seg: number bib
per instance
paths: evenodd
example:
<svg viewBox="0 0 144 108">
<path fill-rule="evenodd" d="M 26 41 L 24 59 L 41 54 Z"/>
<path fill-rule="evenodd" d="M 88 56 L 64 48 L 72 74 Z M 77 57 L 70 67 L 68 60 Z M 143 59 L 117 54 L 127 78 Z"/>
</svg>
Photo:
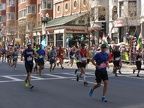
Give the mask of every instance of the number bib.
<svg viewBox="0 0 144 108">
<path fill-rule="evenodd" d="M 17 59 L 17 56 L 14 56 L 14 59 Z"/>
<path fill-rule="evenodd" d="M 105 63 L 101 63 L 100 66 L 102 68 L 106 68 L 107 65 Z"/>
<path fill-rule="evenodd" d="M 138 58 L 138 61 L 141 61 L 142 59 L 143 58 Z"/>
<path fill-rule="evenodd" d="M 42 54 L 41 56 L 40 54 L 39 58 L 43 58 Z"/>
<path fill-rule="evenodd" d="M 115 60 L 118 61 L 120 60 L 120 57 L 116 57 Z"/>
<path fill-rule="evenodd" d="M 32 57 L 28 56 L 30 57 L 27 57 L 27 61 L 32 61 Z"/>
<path fill-rule="evenodd" d="M 82 63 L 86 63 L 87 61 L 86 57 L 82 57 L 81 59 Z"/>
</svg>

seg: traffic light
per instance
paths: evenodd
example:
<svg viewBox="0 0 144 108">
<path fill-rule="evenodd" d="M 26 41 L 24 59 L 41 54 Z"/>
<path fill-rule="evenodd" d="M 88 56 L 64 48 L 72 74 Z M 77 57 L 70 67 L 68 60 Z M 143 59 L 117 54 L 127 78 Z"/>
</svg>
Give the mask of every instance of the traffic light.
<svg viewBox="0 0 144 108">
<path fill-rule="evenodd" d="M 102 22 L 102 32 L 106 34 L 106 22 Z"/>
</svg>

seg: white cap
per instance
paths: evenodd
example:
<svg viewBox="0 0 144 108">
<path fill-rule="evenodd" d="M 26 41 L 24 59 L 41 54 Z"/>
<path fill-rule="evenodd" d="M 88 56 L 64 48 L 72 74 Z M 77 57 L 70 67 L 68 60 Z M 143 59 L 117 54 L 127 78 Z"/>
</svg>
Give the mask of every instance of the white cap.
<svg viewBox="0 0 144 108">
<path fill-rule="evenodd" d="M 27 45 L 31 45 L 31 42 L 28 42 Z"/>
</svg>

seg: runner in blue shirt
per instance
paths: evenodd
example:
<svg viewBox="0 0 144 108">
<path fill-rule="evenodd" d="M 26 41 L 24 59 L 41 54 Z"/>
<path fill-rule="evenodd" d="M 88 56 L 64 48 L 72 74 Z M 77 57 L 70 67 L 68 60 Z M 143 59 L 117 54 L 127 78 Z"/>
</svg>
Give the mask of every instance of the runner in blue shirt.
<svg viewBox="0 0 144 108">
<path fill-rule="evenodd" d="M 36 51 L 38 55 L 38 59 L 37 63 L 38 61 L 39 71 L 39 77 L 41 77 L 42 70 L 44 69 L 44 62 L 45 52 L 42 48 L 42 45 L 40 45 L 39 48 L 40 49 Z"/>
<path fill-rule="evenodd" d="M 54 70 L 56 66 L 56 61 L 57 53 L 54 46 L 52 46 L 52 50 L 50 52 L 50 72 L 54 72 Z M 53 65 L 54 63 L 54 67 Z M 52 66 L 53 66 L 53 67 L 52 68 Z"/>
<path fill-rule="evenodd" d="M 105 96 L 107 90 L 108 82 L 108 76 L 106 67 L 109 67 L 108 62 L 108 58 L 109 56 L 107 52 L 106 54 L 107 48 L 105 44 L 102 44 L 101 47 L 101 52 L 100 52 L 93 57 L 92 61 L 91 61 L 94 66 L 96 66 L 96 72 L 95 70 L 96 80 L 97 84 L 90 90 L 89 95 L 92 96 L 94 90 L 99 87 L 101 86 L 101 82 L 103 79 L 104 83 L 103 94 L 102 100 L 103 102 L 107 102 L 107 100 Z"/>
<path fill-rule="evenodd" d="M 22 56 L 23 57 L 24 55 L 25 63 L 25 67 L 27 72 L 27 76 L 25 82 L 25 86 L 28 87 L 28 84 L 31 90 L 34 86 L 31 84 L 31 78 L 30 77 L 32 72 L 33 66 L 33 59 L 35 56 L 36 55 L 37 55 L 35 51 L 33 50 L 30 42 L 28 42 L 27 46 L 29 47 L 23 51 Z"/>
<path fill-rule="evenodd" d="M 12 66 L 14 66 L 14 70 L 16 70 L 17 63 L 18 57 L 17 47 L 16 49 L 15 47 L 14 52 L 12 55 L 13 57 L 13 62 Z"/>
</svg>

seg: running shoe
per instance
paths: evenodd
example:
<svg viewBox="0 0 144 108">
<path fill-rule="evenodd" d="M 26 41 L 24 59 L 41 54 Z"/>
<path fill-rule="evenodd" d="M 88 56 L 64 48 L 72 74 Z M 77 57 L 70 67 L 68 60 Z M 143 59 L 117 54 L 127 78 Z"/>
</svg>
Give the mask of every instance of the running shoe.
<svg viewBox="0 0 144 108">
<path fill-rule="evenodd" d="M 141 77 L 138 75 L 137 73 L 137 77 Z"/>
<path fill-rule="evenodd" d="M 27 86 L 28 88 L 28 83 L 26 79 L 24 83 L 26 88 Z"/>
<path fill-rule="evenodd" d="M 85 86 L 89 85 L 88 84 L 85 80 L 84 85 Z"/>
<path fill-rule="evenodd" d="M 93 89 L 91 87 L 89 94 L 90 97 L 92 97 L 93 93 Z"/>
<path fill-rule="evenodd" d="M 79 81 L 79 77 L 78 74 L 76 80 Z"/>
<path fill-rule="evenodd" d="M 34 87 L 31 83 L 30 85 L 30 89 L 32 89 Z"/>
<path fill-rule="evenodd" d="M 133 69 L 133 75 L 135 73 L 135 69 Z"/>
<path fill-rule="evenodd" d="M 64 67 L 60 67 L 63 69 L 64 69 Z"/>
<path fill-rule="evenodd" d="M 107 102 L 107 101 L 106 97 L 102 97 L 102 102 Z"/>
</svg>

